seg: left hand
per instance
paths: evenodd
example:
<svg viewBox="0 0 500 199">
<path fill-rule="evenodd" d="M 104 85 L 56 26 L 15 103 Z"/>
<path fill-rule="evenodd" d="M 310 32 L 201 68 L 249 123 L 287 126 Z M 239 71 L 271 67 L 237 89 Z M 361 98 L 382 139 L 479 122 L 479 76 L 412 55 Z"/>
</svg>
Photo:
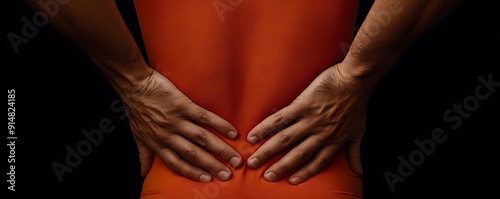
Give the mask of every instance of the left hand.
<svg viewBox="0 0 500 199">
<path fill-rule="evenodd" d="M 361 176 L 363 172 L 361 164 L 360 147 L 365 128 L 366 109 L 373 85 L 366 85 L 355 78 L 351 77 L 340 69 L 341 63 L 327 69 L 318 76 L 292 103 L 268 117 L 250 131 L 247 138 L 250 143 L 255 144 L 269 137 L 248 159 L 248 167 L 257 168 L 284 149 L 291 147 L 290 151 L 279 160 L 268 168 L 264 174 L 264 178 L 268 181 L 276 181 L 289 172 L 293 172 L 288 179 L 289 183 L 295 185 L 306 181 L 315 175 L 328 165 L 330 161 L 342 147 L 346 147 L 347 156 L 351 169 L 357 174 Z"/>
</svg>

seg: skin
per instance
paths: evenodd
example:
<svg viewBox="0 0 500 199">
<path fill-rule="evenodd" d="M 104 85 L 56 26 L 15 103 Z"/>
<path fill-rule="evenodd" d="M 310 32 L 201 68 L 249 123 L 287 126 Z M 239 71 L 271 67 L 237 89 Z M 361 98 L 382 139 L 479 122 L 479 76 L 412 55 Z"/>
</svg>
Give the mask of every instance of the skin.
<svg viewBox="0 0 500 199">
<path fill-rule="evenodd" d="M 252 144 L 263 143 L 247 160 L 249 168 L 257 168 L 280 151 L 292 146 L 292 150 L 266 170 L 264 178 L 269 181 L 276 181 L 289 172 L 293 172 L 288 181 L 294 185 L 305 182 L 322 170 L 342 147 L 346 147 L 348 161 L 353 171 L 359 175 L 363 174 L 360 153 L 361 142 L 365 131 L 366 108 L 372 92 L 380 79 L 392 67 L 406 47 L 428 29 L 448 14 L 461 1 L 457 0 L 376 0 L 355 37 L 351 46 L 344 60 L 321 73 L 290 105 L 269 116 L 249 132 L 247 139 Z M 215 177 L 223 181 L 230 180 L 232 174 L 226 163 L 235 168 L 240 168 L 244 160 L 238 152 L 202 126 L 207 126 L 217 130 L 222 135 L 234 139 L 239 135 L 234 126 L 219 116 L 197 105 L 186 96 L 169 80 L 147 65 L 125 24 L 113 0 L 73 0 L 59 7 L 58 13 L 50 19 L 49 23 L 85 51 L 94 64 L 100 69 L 126 106 L 132 132 L 138 148 L 141 165 L 141 175 L 146 176 L 152 165 L 154 154 L 158 154 L 170 169 L 189 179 L 202 182 L 209 182 Z M 38 4 L 38 0 L 25 0 L 35 11 L 44 10 Z M 213 154 L 225 161 L 221 163 Z"/>
<path fill-rule="evenodd" d="M 417 1 L 407 0 L 376 0 L 362 24 L 344 60 L 323 72 L 288 106 L 265 119 L 248 134 L 247 138 L 250 143 L 266 142 L 248 158 L 247 162 L 250 168 L 256 168 L 282 150 L 291 146 L 295 146 L 284 157 L 268 168 L 264 174 L 264 178 L 269 181 L 276 181 L 288 172 L 292 172 L 288 180 L 290 184 L 299 184 L 305 182 L 323 169 L 334 156 L 341 147 L 346 147 L 349 164 L 354 172 L 359 175 L 363 175 L 360 152 L 361 142 L 365 131 L 366 107 L 374 88 L 386 72 L 394 65 L 398 58 L 411 43 L 433 25 L 437 23 L 457 6 L 460 1 L 432 0 Z M 283 121 L 288 126 L 283 129 Z M 267 136 L 270 132 L 274 132 L 271 137 Z"/>
<path fill-rule="evenodd" d="M 158 154 L 170 169 L 189 179 L 202 182 L 212 181 L 214 176 L 224 181 L 230 180 L 232 174 L 230 169 L 223 163 L 216 159 L 210 152 L 217 155 L 235 168 L 239 168 L 244 160 L 238 152 L 201 125 L 212 127 L 228 138 L 236 138 L 238 134 L 235 128 L 230 123 L 211 112 L 195 104 L 186 96 L 168 79 L 147 65 L 134 40 L 127 28 L 113 0 L 73 0 L 66 4 L 60 5 L 59 12 L 50 20 L 50 24 L 84 50 L 92 61 L 103 73 L 114 89 L 119 95 L 127 109 L 131 129 L 138 148 L 141 165 L 141 175 L 146 176 L 152 166 L 154 154 Z M 42 10 L 35 0 L 28 0 L 27 3 L 36 10 Z"/>
</svg>

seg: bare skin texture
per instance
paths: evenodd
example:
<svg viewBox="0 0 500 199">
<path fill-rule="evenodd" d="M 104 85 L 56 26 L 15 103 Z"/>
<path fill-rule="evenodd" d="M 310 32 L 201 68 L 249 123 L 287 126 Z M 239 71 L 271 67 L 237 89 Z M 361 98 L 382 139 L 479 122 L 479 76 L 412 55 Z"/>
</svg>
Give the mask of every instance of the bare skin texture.
<svg viewBox="0 0 500 199">
<path fill-rule="evenodd" d="M 256 143 L 262 140 L 270 131 L 274 131 L 285 122 L 288 127 L 274 134 L 248 159 L 248 163 L 251 168 L 255 168 L 281 150 L 293 144 L 294 148 L 265 172 L 264 178 L 269 181 L 275 181 L 288 172 L 294 172 L 288 180 L 290 184 L 299 184 L 312 177 L 324 168 L 340 147 L 346 147 L 348 160 L 352 170 L 359 175 L 363 174 L 361 163 L 360 150 L 361 142 L 365 129 L 366 107 L 374 87 L 387 71 L 392 67 L 406 47 L 426 30 L 441 19 L 457 5 L 460 1 L 445 1 L 427 0 L 423 1 L 409 0 L 376 0 L 373 5 L 358 32 L 344 60 L 328 69 L 321 74 L 288 106 L 268 117 L 254 128 L 247 136 L 249 142 Z"/>
<path fill-rule="evenodd" d="M 293 172 L 288 180 L 290 184 L 299 184 L 308 180 L 324 168 L 341 147 L 345 147 L 351 168 L 359 175 L 363 174 L 360 153 L 361 141 L 365 131 L 366 107 L 374 88 L 383 76 L 395 63 L 407 46 L 429 28 L 448 14 L 460 2 L 457 0 L 376 0 L 354 39 L 352 44 L 344 60 L 321 73 L 290 105 L 269 116 L 249 132 L 247 139 L 251 144 L 264 143 L 246 160 L 250 168 L 256 168 L 285 148 L 292 147 L 291 151 L 267 169 L 263 177 L 269 181 L 276 181 L 288 172 Z M 211 112 L 197 105 L 186 96 L 169 80 L 147 65 L 125 24 L 113 0 L 74 0 L 60 5 L 58 13 L 50 19 L 50 23 L 84 50 L 97 67 L 101 70 L 126 106 L 132 132 L 138 147 L 141 164 L 141 175 L 146 176 L 151 167 L 154 154 L 158 154 L 170 169 L 189 179 L 202 182 L 209 182 L 215 177 L 223 181 L 230 180 L 232 173 L 225 163 L 219 161 L 213 154 L 235 168 L 241 167 L 244 160 L 238 152 L 202 126 L 207 126 L 217 130 L 221 135 L 236 139 L 238 132 L 230 123 Z M 43 6 L 39 5 L 37 0 L 25 0 L 35 10 L 43 10 Z"/>
</svg>

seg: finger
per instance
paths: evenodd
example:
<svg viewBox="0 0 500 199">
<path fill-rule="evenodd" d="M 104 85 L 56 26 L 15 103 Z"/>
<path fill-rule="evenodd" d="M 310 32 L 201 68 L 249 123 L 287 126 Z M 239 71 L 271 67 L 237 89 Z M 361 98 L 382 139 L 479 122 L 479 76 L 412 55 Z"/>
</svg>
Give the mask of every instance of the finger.
<svg viewBox="0 0 500 199">
<path fill-rule="evenodd" d="M 361 161 L 361 155 L 360 151 L 361 143 L 360 141 L 355 139 L 356 140 L 351 141 L 347 143 L 347 158 L 350 166 L 354 173 L 355 173 L 360 176 L 364 175 L 363 174 L 363 171 Z"/>
<path fill-rule="evenodd" d="M 224 164 L 217 159 L 211 154 L 185 138 L 181 136 L 177 135 L 172 135 L 168 144 L 169 144 L 170 148 L 177 152 L 181 157 L 189 163 L 204 169 L 221 180 L 226 181 L 231 178 L 231 170 Z"/>
<path fill-rule="evenodd" d="M 199 123 L 207 126 L 213 128 L 227 137 L 233 139 L 237 138 L 238 134 L 236 128 L 227 121 L 220 117 L 214 113 L 207 110 L 199 106 L 195 105 L 195 107 L 189 110 L 187 114 L 188 118 Z"/>
<path fill-rule="evenodd" d="M 295 147 L 282 158 L 268 168 L 263 177 L 268 181 L 272 181 L 270 182 L 276 181 L 289 172 L 296 168 L 310 159 L 310 158 L 321 145 L 322 139 L 318 136 L 313 135 L 305 139 L 305 140 Z"/>
<path fill-rule="evenodd" d="M 255 144 L 266 137 L 267 137 L 276 133 L 283 129 L 288 125 L 298 118 L 297 112 L 299 111 L 296 106 L 290 105 L 269 116 L 251 130 L 247 135 L 247 139 L 251 144 Z"/>
<path fill-rule="evenodd" d="M 154 154 L 152 150 L 147 146 L 145 144 L 141 139 L 134 134 L 133 133 L 133 137 L 135 141 L 138 148 L 139 156 L 141 167 L 141 176 L 144 177 L 148 174 L 152 166 L 154 158 Z"/>
<path fill-rule="evenodd" d="M 308 180 L 315 175 L 328 166 L 331 161 L 336 153 L 340 149 L 341 145 L 337 144 L 330 144 L 322 147 L 315 155 L 312 160 L 308 162 L 305 166 L 301 168 L 290 176 L 288 182 L 293 185 L 297 185 L 304 182 Z"/>
<path fill-rule="evenodd" d="M 178 154 L 170 148 L 162 148 L 157 151 L 158 155 L 165 163 L 171 170 L 178 174 L 194 181 L 205 182 L 209 182 L 213 180 L 212 175 L 204 170 L 191 164 L 185 160 Z"/>
<path fill-rule="evenodd" d="M 249 167 L 253 169 L 257 168 L 269 159 L 274 156 L 282 150 L 288 147 L 304 137 L 309 133 L 307 130 L 309 126 L 302 121 L 294 124 L 291 126 L 282 130 L 282 131 L 273 136 L 268 140 L 253 153 L 248 159 L 247 163 Z"/>
<path fill-rule="evenodd" d="M 211 152 L 224 160 L 230 164 L 233 168 L 239 168 L 242 164 L 242 158 L 240 154 L 233 148 L 214 134 L 204 128 L 201 127 L 188 121 L 184 121 L 178 125 L 181 126 L 181 131 L 184 132 L 182 135 L 198 145 L 203 148 Z"/>
</svg>

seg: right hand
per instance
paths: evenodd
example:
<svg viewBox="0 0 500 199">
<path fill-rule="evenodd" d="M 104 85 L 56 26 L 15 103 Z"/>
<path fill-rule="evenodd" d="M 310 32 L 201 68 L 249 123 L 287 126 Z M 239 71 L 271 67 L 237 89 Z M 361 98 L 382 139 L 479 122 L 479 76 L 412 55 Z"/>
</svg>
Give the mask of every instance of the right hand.
<svg viewBox="0 0 500 199">
<path fill-rule="evenodd" d="M 141 163 L 141 175 L 146 176 L 152 166 L 155 154 L 159 156 L 171 170 L 189 179 L 201 182 L 207 182 L 212 181 L 214 176 L 223 181 L 229 180 L 232 175 L 231 170 L 214 156 L 215 154 L 235 168 L 240 167 L 243 159 L 237 151 L 201 125 L 212 128 L 227 137 L 234 139 L 238 135 L 236 129 L 227 121 L 213 113 L 197 105 L 180 91 L 171 81 L 154 69 L 151 75 L 129 89 L 122 89 L 119 93 L 126 108 L 133 136 L 137 144 Z"/>
</svg>

